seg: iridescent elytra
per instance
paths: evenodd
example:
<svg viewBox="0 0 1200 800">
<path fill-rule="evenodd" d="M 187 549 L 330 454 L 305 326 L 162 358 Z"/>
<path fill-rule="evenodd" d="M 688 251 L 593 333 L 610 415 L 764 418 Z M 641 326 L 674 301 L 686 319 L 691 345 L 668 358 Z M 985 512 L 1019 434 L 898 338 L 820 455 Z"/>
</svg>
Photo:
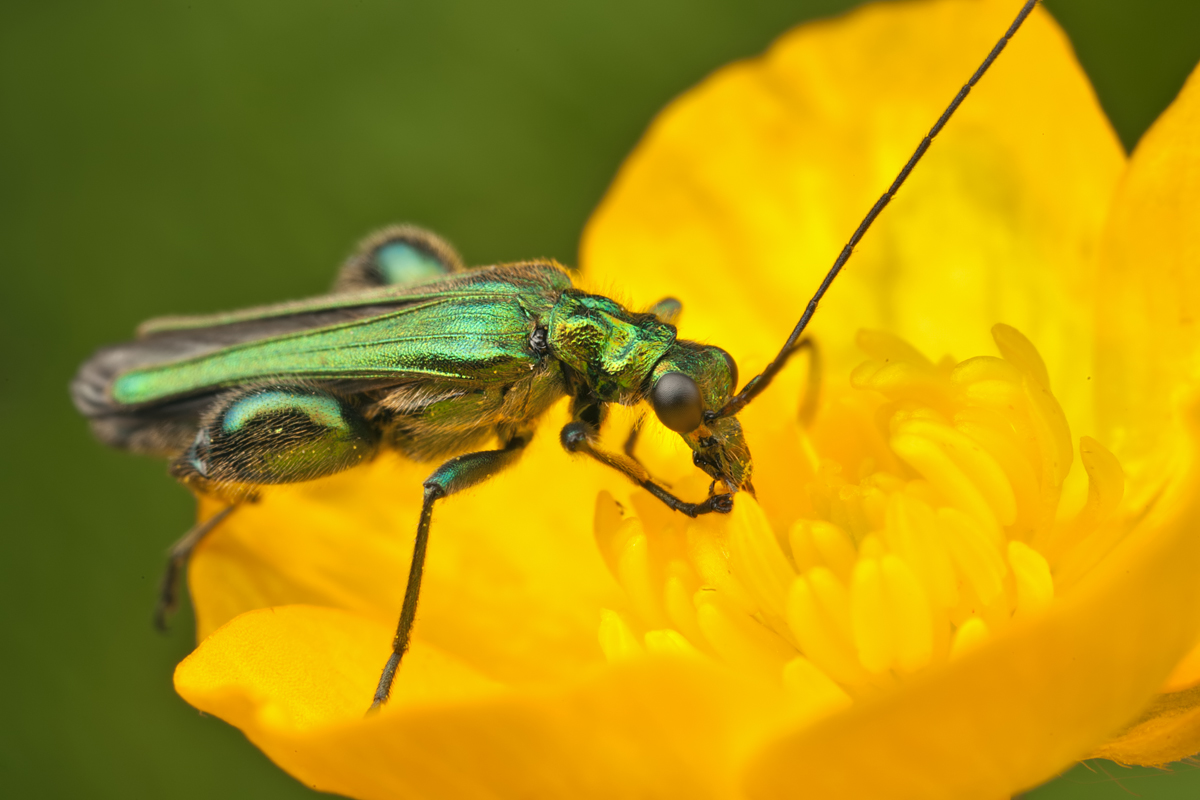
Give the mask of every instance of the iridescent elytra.
<svg viewBox="0 0 1200 800">
<path fill-rule="evenodd" d="M 171 549 L 155 618 L 161 626 L 176 605 L 181 571 L 194 547 L 242 503 L 254 502 L 262 486 L 315 479 L 351 468 L 387 448 L 416 461 L 441 462 L 423 484 L 423 499 L 409 575 L 390 658 L 384 668 L 370 708 L 385 704 L 413 628 L 434 504 L 516 463 L 545 412 L 563 396 L 571 397 L 571 420 L 560 432 L 561 445 L 623 474 L 674 510 L 691 516 L 730 512 L 736 492 L 753 492 L 752 461 L 736 414 L 764 390 L 792 355 L 810 344 L 802 336 L 821 299 L 866 231 L 895 194 L 936 136 L 1037 4 L 1026 0 L 1015 20 L 926 135 L 897 177 L 859 224 L 772 362 L 738 389 L 738 367 L 724 349 L 679 338 L 674 324 L 682 304 L 670 297 L 641 312 L 574 287 L 567 271 L 553 260 L 539 260 L 468 269 L 452 247 L 434 234 L 410 225 L 389 227 L 368 238 L 342 267 L 329 295 L 211 316 L 163 318 L 142 324 L 134 341 L 101 349 L 81 367 L 71 386 L 74 401 L 104 444 L 169 458 L 171 474 L 195 492 L 225 500 L 224 509 L 187 532 Z M 635 432 L 621 453 L 600 449 L 598 436 L 609 406 L 644 403 L 691 448 L 694 464 L 712 479 L 707 498 L 694 503 L 680 498 L 652 478 L 635 456 Z"/>
</svg>

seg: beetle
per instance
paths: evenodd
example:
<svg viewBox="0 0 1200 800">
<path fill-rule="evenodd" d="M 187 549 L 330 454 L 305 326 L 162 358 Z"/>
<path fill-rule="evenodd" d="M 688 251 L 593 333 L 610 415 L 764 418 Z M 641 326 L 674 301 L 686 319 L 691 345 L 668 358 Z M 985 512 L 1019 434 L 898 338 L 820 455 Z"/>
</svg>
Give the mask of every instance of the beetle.
<svg viewBox="0 0 1200 800">
<path fill-rule="evenodd" d="M 793 354 L 812 344 L 802 336 L 820 301 L 871 224 L 899 189 L 936 136 L 1037 4 L 1027 0 L 1015 20 L 921 142 L 893 183 L 868 212 L 825 277 L 774 360 L 739 390 L 737 364 L 722 348 L 681 339 L 674 324 L 682 304 L 670 297 L 641 313 L 574 287 L 565 268 L 550 259 L 468 269 L 451 246 L 430 232 L 411 226 L 389 227 L 365 240 L 340 270 L 330 295 L 212 316 L 162 318 L 142 324 L 134 341 L 101 349 L 82 365 L 70 387 L 74 401 L 102 443 L 170 458 L 170 474 L 195 492 L 223 498 L 226 508 L 192 528 L 170 549 L 155 616 L 160 628 L 176 605 L 181 571 L 197 544 L 243 503 L 256 500 L 260 487 L 320 478 L 356 466 L 386 448 L 414 460 L 442 462 L 425 481 L 411 567 L 392 649 L 373 698 L 372 710 L 386 703 L 414 623 L 434 505 L 516 463 L 545 412 L 564 395 L 571 398 L 571 421 L 559 432 L 562 447 L 618 471 L 672 509 L 690 516 L 730 512 L 736 492 L 752 492 L 752 461 L 736 414 L 766 388 Z M 648 402 L 658 420 L 687 443 L 695 465 L 712 479 L 707 499 L 694 503 L 680 498 L 652 478 L 633 454 L 637 428 L 621 454 L 601 449 L 597 441 L 609 405 Z"/>
</svg>

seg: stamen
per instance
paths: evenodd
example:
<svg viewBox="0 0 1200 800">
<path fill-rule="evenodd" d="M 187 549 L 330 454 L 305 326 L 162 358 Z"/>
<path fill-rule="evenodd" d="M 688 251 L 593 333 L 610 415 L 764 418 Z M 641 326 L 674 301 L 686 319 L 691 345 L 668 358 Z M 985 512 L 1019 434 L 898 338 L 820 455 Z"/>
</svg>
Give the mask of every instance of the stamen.
<svg viewBox="0 0 1200 800">
<path fill-rule="evenodd" d="M 991 455 L 968 436 L 943 422 L 924 419 L 911 419 L 894 426 L 893 447 L 897 434 L 918 437 L 935 446 L 956 467 L 955 472 L 968 482 L 978 493 L 990 512 L 989 516 L 1005 527 L 1014 523 L 1016 515 L 1016 500 L 1010 483 L 1003 469 Z"/>
<path fill-rule="evenodd" d="M 1124 495 L 1125 485 L 1125 475 L 1118 459 L 1098 441 L 1085 435 L 1080 441 L 1080 460 L 1089 478 L 1089 494 L 1087 504 L 1081 513 L 1078 522 L 1082 525 L 1093 524 L 1105 521 L 1115 512 Z"/>
<path fill-rule="evenodd" d="M 610 496 L 597 501 L 596 539 L 607 564 L 628 595 L 629 618 L 608 609 L 601 615 L 600 645 L 609 660 L 659 653 L 711 658 L 785 685 L 805 713 L 820 715 L 892 685 L 931 664 L 953 659 L 982 646 L 1016 618 L 1039 614 L 1105 556 L 1123 536 L 1124 473 L 1117 459 L 1093 438 L 1080 439 L 1080 460 L 1089 478 L 1089 499 L 1074 521 L 1059 522 L 1059 499 L 1073 456 L 1068 422 L 1050 389 L 1049 372 L 1033 344 L 1015 329 L 1001 325 L 992 330 L 1002 357 L 980 356 L 961 362 L 931 362 L 905 342 L 887 334 L 862 333 L 858 341 L 873 359 L 853 370 L 850 384 L 859 391 L 842 406 L 823 410 L 811 431 L 796 430 L 813 454 L 813 464 L 798 471 L 795 505 L 768 508 L 776 517 L 807 509 L 780 537 L 753 498 L 740 494 L 732 516 L 686 520 L 652 505 L 648 495 L 633 500 L 637 515 L 627 518 Z"/>
<path fill-rule="evenodd" d="M 756 605 L 752 597 L 736 578 L 730 569 L 728 555 L 721 543 L 720 530 L 713 530 L 714 523 L 705 518 L 701 518 L 690 526 L 688 556 L 692 566 L 704 585 L 711 588 L 736 605 L 747 614 L 752 614 L 756 609 Z"/>
<path fill-rule="evenodd" d="M 781 549 L 760 507 L 755 503 L 737 503 L 729 521 L 729 564 L 735 575 L 753 596 L 761 613 L 765 614 L 770 623 L 783 623 L 786 597 L 796 573 Z M 777 630 L 782 624 L 771 624 Z"/>
<path fill-rule="evenodd" d="M 1045 558 L 1038 552 L 1022 542 L 1012 540 L 1008 547 L 1008 559 L 1015 578 L 1017 600 L 1015 614 L 1021 616 L 1033 614 L 1042 610 L 1048 606 L 1054 597 L 1054 586 L 1049 566 Z"/>
<path fill-rule="evenodd" d="M 594 514 L 594 535 L 598 549 L 603 557 L 611 574 L 617 575 L 620 547 L 620 542 L 635 525 L 634 521 L 625 517 L 622 508 L 608 491 L 602 491 L 598 494 Z"/>
<path fill-rule="evenodd" d="M 919 499 L 903 493 L 895 493 L 889 500 L 886 526 L 884 536 L 890 550 L 903 558 L 920 578 L 934 603 L 944 609 L 952 608 L 959 603 L 958 579 L 945 544 L 942 539 L 933 509 Z"/>
<path fill-rule="evenodd" d="M 958 576 L 969 595 L 950 618 L 955 621 L 989 610 L 999 610 L 1004 616 L 1008 614 L 1007 601 L 1004 596 L 1004 580 L 1009 570 L 1001 548 L 1006 547 L 989 535 L 971 518 L 956 509 L 943 508 L 938 510 L 938 529 Z M 977 601 L 980 607 L 973 607 L 972 599 Z M 994 609 L 997 604 L 1003 605 L 1003 609 Z M 992 619 L 995 614 L 985 614 Z"/>
<path fill-rule="evenodd" d="M 783 682 L 786 689 L 799 706 L 799 713 L 802 718 L 811 719 L 826 715 L 850 706 L 853 702 L 848 694 L 822 671 L 802 656 L 797 656 L 785 665 L 783 671 Z"/>
<path fill-rule="evenodd" d="M 601 648 L 607 660 L 611 662 L 635 658 L 644 652 L 638 638 L 623 617 L 618 613 L 609 609 L 602 609 L 598 636 Z"/>
<path fill-rule="evenodd" d="M 694 657 L 702 657 L 701 652 L 676 630 L 668 629 L 647 631 L 644 638 L 647 651 L 651 653 L 659 654 Z"/>
<path fill-rule="evenodd" d="M 616 576 L 624 589 L 635 612 L 648 626 L 657 627 L 666 626 L 667 620 L 661 602 L 661 579 L 656 575 L 647 538 L 638 519 L 630 518 L 631 525 L 622 528 L 624 535 L 618 541 Z"/>
<path fill-rule="evenodd" d="M 731 664 L 762 675 L 781 679 L 782 666 L 795 656 L 795 651 L 774 632 L 743 613 L 719 592 L 701 589 L 695 596 L 698 623 L 706 638 L 721 658 Z"/>
<path fill-rule="evenodd" d="M 862 558 L 856 565 L 853 573 L 851 587 L 851 615 L 854 641 L 860 661 L 867 670 L 877 673 L 890 669 L 895 661 L 897 646 L 890 611 L 890 603 L 879 558 Z"/>
<path fill-rule="evenodd" d="M 1056 566 L 1068 551 L 1086 537 L 1098 526 L 1108 521 L 1124 496 L 1125 482 L 1124 472 L 1118 460 L 1106 448 L 1093 438 L 1085 436 L 1080 439 L 1080 461 L 1086 472 L 1089 480 L 1088 497 L 1086 503 L 1073 524 L 1062 528 L 1051 538 L 1046 547 L 1047 559 Z"/>
<path fill-rule="evenodd" d="M 798 572 L 803 573 L 816 566 L 827 566 L 843 581 L 849 580 L 857 555 L 854 542 L 844 530 L 827 521 L 802 519 L 795 522 L 788 536 L 794 563 Z"/>
<path fill-rule="evenodd" d="M 1040 531 L 1047 532 L 1053 522 L 1062 485 L 1073 459 L 1073 450 L 1069 427 L 1061 407 L 1048 391 L 1027 381 L 1025 388 L 1031 411 L 1030 418 L 1042 458 L 1042 498 L 1048 518 Z"/>
<path fill-rule="evenodd" d="M 1013 327 L 999 322 L 992 329 L 993 339 L 1005 360 L 1036 381 L 1038 385 L 1046 391 L 1050 390 L 1049 373 L 1042 358 L 1030 340 Z"/>
<path fill-rule="evenodd" d="M 910 672 L 928 663 L 933 653 L 932 615 L 927 598 L 919 582 L 904 562 L 895 555 L 887 554 L 880 558 L 864 558 L 856 565 L 851 586 L 851 616 L 855 642 L 861 663 L 871 672 L 880 673 L 894 668 L 902 672 Z"/>
<path fill-rule="evenodd" d="M 1016 431 L 1008 416 L 993 409 L 978 407 L 961 409 L 954 417 L 955 428 L 984 449 L 1002 469 L 1011 491 L 1016 511 L 1015 519 L 1009 525 L 1010 535 L 1023 540 L 1028 540 L 1032 534 L 1033 522 L 1032 510 L 1036 508 L 1040 494 L 1037 476 L 1032 462 L 1026 453 L 1016 442 Z"/>
<path fill-rule="evenodd" d="M 970 617 L 957 628 L 951 648 L 950 658 L 954 659 L 982 645 L 990 636 L 990 632 L 986 623 L 978 617 Z"/>
<path fill-rule="evenodd" d="M 850 619 L 850 603 L 849 594 L 839 579 L 829 569 L 817 567 L 794 580 L 788 596 L 787 611 L 788 624 L 802 652 L 816 665 L 832 678 L 843 685 L 852 686 L 865 683 L 869 680 L 855 649 Z"/>
<path fill-rule="evenodd" d="M 913 672 L 929 663 L 933 655 L 934 641 L 933 615 L 925 592 L 920 582 L 904 561 L 897 556 L 889 554 L 880 559 L 886 594 L 892 601 L 892 616 L 896 626 L 893 638 L 895 645 L 895 667 L 902 672 Z"/>
<path fill-rule="evenodd" d="M 891 441 L 892 447 L 900 457 L 939 490 L 946 500 L 970 515 L 987 528 L 998 529 L 1000 522 L 985 498 L 979 486 L 946 451 L 928 436 L 917 432 L 922 429 L 929 430 L 931 426 L 917 426 L 901 423 Z"/>
<path fill-rule="evenodd" d="M 664 606 L 671 626 L 700 649 L 708 649 L 707 641 L 699 626 L 694 598 L 701 584 L 694 571 L 684 561 L 674 560 L 667 566 L 664 593 Z"/>
</svg>

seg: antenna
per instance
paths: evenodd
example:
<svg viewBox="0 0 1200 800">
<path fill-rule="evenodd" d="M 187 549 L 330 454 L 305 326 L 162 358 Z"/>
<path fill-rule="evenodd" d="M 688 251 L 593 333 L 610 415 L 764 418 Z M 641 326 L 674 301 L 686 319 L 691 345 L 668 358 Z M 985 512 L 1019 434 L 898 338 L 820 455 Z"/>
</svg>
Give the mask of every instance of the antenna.
<svg viewBox="0 0 1200 800">
<path fill-rule="evenodd" d="M 877 200 L 854 232 L 821 283 L 780 351 L 761 373 L 746 383 L 744 387 L 719 410 L 706 412 L 706 420 L 735 415 L 765 389 L 787 361 L 825 294 L 868 229 L 895 195 L 936 137 L 976 84 L 994 62 L 1037 4 L 1038 0 L 1027 0 L 1011 25 L 967 82 L 959 91 L 921 142 L 886 192 Z"/>
</svg>

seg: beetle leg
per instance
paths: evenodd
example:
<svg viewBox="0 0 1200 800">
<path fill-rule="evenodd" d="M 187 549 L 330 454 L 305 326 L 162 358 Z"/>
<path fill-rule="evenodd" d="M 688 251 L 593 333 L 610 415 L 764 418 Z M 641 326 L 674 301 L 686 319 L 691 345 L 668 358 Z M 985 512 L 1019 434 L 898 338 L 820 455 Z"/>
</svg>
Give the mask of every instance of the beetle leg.
<svg viewBox="0 0 1200 800">
<path fill-rule="evenodd" d="M 254 486 L 300 482 L 330 475 L 363 463 L 375 454 L 380 433 L 367 421 L 352 399 L 331 393 L 319 387 L 279 383 L 236 389 L 221 395 L 203 417 L 192 445 L 171 463 L 171 474 L 194 490 L 237 498 Z"/>
<path fill-rule="evenodd" d="M 171 547 L 154 617 L 156 626 L 165 630 L 166 620 L 177 605 L 182 570 L 195 546 L 241 502 L 255 500 L 257 486 L 304 481 L 346 470 L 372 457 L 379 436 L 351 401 L 313 386 L 274 384 L 232 390 L 220 396 L 204 415 L 191 445 L 177 456 L 170 467 L 173 475 L 198 493 L 213 494 L 230 502 L 230 506 L 194 527 Z"/>
<path fill-rule="evenodd" d="M 433 279 L 463 271 L 465 268 L 459 255 L 450 244 L 435 234 L 412 225 L 393 225 L 376 232 L 360 243 L 357 252 L 343 264 L 333 288 L 333 292 L 345 292 L 385 286 L 398 286 Z"/>
<path fill-rule="evenodd" d="M 409 645 L 417 607 L 434 504 L 439 500 L 482 482 L 515 463 L 531 437 L 530 431 L 513 435 L 502 449 L 475 452 L 453 458 L 441 465 L 423 484 L 424 494 L 402 608 L 393 642 L 392 653 L 385 666 L 378 684 L 369 713 L 381 707 L 388 699 L 397 669 Z"/>
<path fill-rule="evenodd" d="M 646 469 L 635 458 L 594 447 L 593 442 L 597 433 L 597 427 L 589 421 L 600 418 L 603 414 L 596 404 L 585 404 L 576 408 L 575 420 L 565 425 L 560 434 L 560 441 L 568 452 L 585 454 L 602 464 L 623 474 L 633 482 L 647 490 L 670 508 L 692 517 L 714 512 L 727 513 L 732 509 L 732 496 L 727 494 L 713 495 L 701 503 L 689 503 L 675 496 L 665 488 L 651 479 Z"/>
<path fill-rule="evenodd" d="M 154 625 L 161 631 L 167 631 L 167 620 L 177 608 L 180 578 L 183 570 L 196 546 L 237 508 L 237 504 L 231 504 L 207 519 L 197 523 L 169 548 L 167 562 L 160 586 L 159 596 L 154 614 Z"/>
</svg>

